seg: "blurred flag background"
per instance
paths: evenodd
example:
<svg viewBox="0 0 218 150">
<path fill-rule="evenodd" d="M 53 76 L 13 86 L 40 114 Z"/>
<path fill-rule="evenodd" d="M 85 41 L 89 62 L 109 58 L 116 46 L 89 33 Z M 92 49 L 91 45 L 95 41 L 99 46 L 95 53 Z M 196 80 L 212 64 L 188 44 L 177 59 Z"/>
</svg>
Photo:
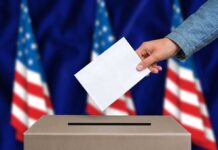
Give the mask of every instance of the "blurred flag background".
<svg viewBox="0 0 218 150">
<path fill-rule="evenodd" d="M 218 134 L 218 81 L 217 77 L 218 73 L 218 40 L 215 41 L 197 53 L 186 62 L 181 62 L 175 59 L 170 59 L 167 64 L 165 60 L 159 64 L 163 66 L 163 71 L 157 75 L 151 75 L 144 79 L 113 104 L 103 113 L 98 111 L 84 90 L 73 75 L 96 56 L 100 54 L 118 39 L 125 36 L 132 46 L 136 49 L 142 42 L 163 37 L 170 32 L 172 26 L 177 26 L 182 22 L 182 17 L 186 18 L 203 4 L 206 0 L 181 1 L 179 6 L 179 0 L 165 0 L 161 1 L 143 0 L 135 1 L 117 0 L 79 1 L 75 0 L 57 1 L 49 0 L 45 1 L 41 0 L 34 1 L 20 0 L 0 0 L 0 119 L 0 150 L 23 150 L 22 133 L 36 121 L 41 116 L 47 114 L 56 114 L 123 115 L 160 115 L 164 114 L 173 116 L 192 133 L 193 145 L 193 150 L 198 150 L 207 149 L 211 150 L 216 149 Z M 188 89 L 194 97 L 183 93 Z M 172 88 L 172 81 L 180 88 Z M 190 73 L 190 76 L 183 73 L 184 69 Z M 187 126 L 192 121 L 191 126 Z M 31 73 L 35 73 L 33 77 Z"/>
<path fill-rule="evenodd" d="M 164 101 L 164 114 L 172 116 L 179 122 L 191 133 L 192 137 L 192 142 L 197 145 L 206 148 L 204 149 L 216 150 L 216 141 L 214 137 L 214 132 L 211 126 L 210 119 L 207 108 L 206 103 L 203 92 L 202 93 L 201 83 L 198 78 L 198 73 L 196 70 L 194 62 L 192 56 L 188 60 L 182 61 L 175 58 L 170 58 L 168 61 L 167 68 L 166 85 Z M 174 0 L 172 6 L 173 13 L 172 16 L 172 25 L 171 30 L 173 30 L 183 22 L 182 12 L 179 0 Z"/>
</svg>

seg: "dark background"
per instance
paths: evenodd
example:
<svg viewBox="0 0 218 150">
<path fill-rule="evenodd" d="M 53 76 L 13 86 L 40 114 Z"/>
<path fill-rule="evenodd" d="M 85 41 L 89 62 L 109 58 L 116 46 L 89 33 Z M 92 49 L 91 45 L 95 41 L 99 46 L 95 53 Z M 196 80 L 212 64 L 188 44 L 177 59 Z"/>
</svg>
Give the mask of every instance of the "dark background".
<svg viewBox="0 0 218 150">
<path fill-rule="evenodd" d="M 42 58 L 43 67 L 45 71 L 53 105 L 56 114 L 85 114 L 86 96 L 85 92 L 73 75 L 90 61 L 90 57 L 92 44 L 92 34 L 94 29 L 96 0 L 29 0 L 29 9 L 32 20 L 32 24 L 39 47 L 39 52 Z M 113 30 L 117 39 L 125 36 L 132 46 L 136 48 L 144 41 L 160 38 L 168 34 L 170 31 L 172 11 L 172 0 L 106 0 L 106 4 L 109 12 L 109 15 Z M 18 150 L 22 149 L 22 143 L 16 141 L 14 129 L 10 125 L 10 115 L 14 69 L 15 60 L 19 13 L 19 7 L 20 1 L 16 0 L 0 0 L 0 150 Z M 207 102 L 211 120 L 217 138 L 218 140 L 218 81 L 217 77 L 218 73 L 218 42 L 217 40 L 194 55 L 194 58 Z M 144 79 L 132 89 L 132 92 L 138 115 L 161 115 L 162 113 L 166 67 L 166 62 L 161 62 L 164 71 L 157 75 L 152 75 Z M 204 0 L 182 0 L 182 10 L 184 18 L 186 18 L 204 3 Z M 193 146 L 195 150 L 200 149 Z"/>
</svg>

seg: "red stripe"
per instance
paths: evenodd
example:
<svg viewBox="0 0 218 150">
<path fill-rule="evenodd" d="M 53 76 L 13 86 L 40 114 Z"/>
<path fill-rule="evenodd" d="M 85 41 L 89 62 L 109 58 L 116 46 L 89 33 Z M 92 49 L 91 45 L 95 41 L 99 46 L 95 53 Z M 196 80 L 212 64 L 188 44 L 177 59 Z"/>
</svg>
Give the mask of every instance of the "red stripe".
<svg viewBox="0 0 218 150">
<path fill-rule="evenodd" d="M 130 91 L 128 91 L 123 95 L 125 96 L 132 99 L 132 96 Z"/>
<path fill-rule="evenodd" d="M 204 117 L 201 114 L 200 107 L 198 107 L 191 105 L 187 103 L 182 102 L 181 100 L 170 91 L 167 88 L 165 91 L 165 96 L 167 99 L 168 100 L 176 106 L 177 108 L 186 113 L 196 117 L 200 118 Z"/>
<path fill-rule="evenodd" d="M 100 111 L 93 106 L 91 104 L 87 103 L 86 110 L 89 115 L 103 115 Z"/>
<path fill-rule="evenodd" d="M 21 133 L 22 134 L 27 130 L 27 126 L 22 123 L 17 117 L 12 114 L 11 117 L 11 122 L 12 126 L 16 129 L 16 133 Z M 18 140 L 23 140 L 19 138 Z"/>
<path fill-rule="evenodd" d="M 36 96 L 46 100 L 47 107 L 52 108 L 51 102 L 50 98 L 46 95 L 44 94 L 44 90 L 42 85 L 40 86 L 33 83 L 29 82 L 18 72 L 16 72 L 15 77 L 16 82 L 17 82 L 29 93 Z"/>
<path fill-rule="evenodd" d="M 16 133 L 16 139 L 19 141 L 23 142 L 24 141 L 24 137 L 23 134 L 19 133 Z"/>
<path fill-rule="evenodd" d="M 193 82 L 191 82 L 189 81 L 181 78 L 169 68 L 168 67 L 167 77 L 175 83 L 176 85 L 182 89 L 192 93 L 196 93 L 196 88 L 194 80 Z"/>
<path fill-rule="evenodd" d="M 36 108 L 34 108 L 30 106 L 28 106 L 26 102 L 19 97 L 15 92 L 13 95 L 13 103 L 15 103 L 21 110 L 27 114 L 28 114 L 29 117 L 34 119 L 37 120 L 42 116 L 47 114 L 47 112 L 42 111 Z"/>
<path fill-rule="evenodd" d="M 128 115 L 136 115 L 136 112 L 134 110 L 128 109 L 127 108 Z"/>
<path fill-rule="evenodd" d="M 117 100 L 113 103 L 110 105 L 110 107 L 124 112 L 129 112 L 127 110 L 127 106 L 125 101 L 120 99 Z"/>
<path fill-rule="evenodd" d="M 212 150 L 217 150 L 217 147 L 216 142 L 213 142 L 208 140 L 207 143 L 207 149 Z"/>
</svg>

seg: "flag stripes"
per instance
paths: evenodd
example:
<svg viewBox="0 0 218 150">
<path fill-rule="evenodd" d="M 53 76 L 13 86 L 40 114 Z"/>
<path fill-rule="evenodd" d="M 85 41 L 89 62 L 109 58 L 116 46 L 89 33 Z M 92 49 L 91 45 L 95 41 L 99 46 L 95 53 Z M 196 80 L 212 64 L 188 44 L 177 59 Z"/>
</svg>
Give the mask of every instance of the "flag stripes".
<svg viewBox="0 0 218 150">
<path fill-rule="evenodd" d="M 18 37 L 17 54 L 15 64 L 15 68 L 13 88 L 12 106 L 11 115 L 11 125 L 15 128 L 17 141 L 23 141 L 23 133 L 37 121 L 41 116 L 46 115 L 50 115 L 54 113 L 53 110 L 47 86 L 45 82 L 45 79 L 37 50 L 37 45 L 35 42 L 34 36 L 30 22 L 29 11 L 27 5 L 27 0 L 22 0 L 21 3 L 20 24 L 19 27 Z"/>
<path fill-rule="evenodd" d="M 183 125 L 188 131 L 192 133 L 192 141 L 196 144 L 203 147 L 208 149 L 215 150 L 216 148 L 216 144 L 214 136 L 210 122 L 205 101 L 200 85 L 199 80 L 195 78 L 194 72 L 190 73 L 190 69 L 182 66 L 173 59 L 168 60 L 168 66 L 167 75 L 165 95 L 164 104 L 164 115 L 171 115 Z M 188 77 L 184 76 L 188 74 Z"/>
</svg>

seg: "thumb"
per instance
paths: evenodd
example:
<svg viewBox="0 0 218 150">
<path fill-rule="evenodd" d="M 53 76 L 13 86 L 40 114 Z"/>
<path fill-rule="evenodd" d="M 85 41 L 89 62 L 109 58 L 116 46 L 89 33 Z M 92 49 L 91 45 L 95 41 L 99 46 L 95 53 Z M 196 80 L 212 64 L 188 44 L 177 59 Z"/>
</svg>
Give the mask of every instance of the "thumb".
<svg viewBox="0 0 218 150">
<path fill-rule="evenodd" d="M 139 71 L 141 71 L 150 66 L 154 63 L 156 62 L 154 58 L 153 58 L 151 54 L 150 56 L 144 59 L 137 65 L 136 69 Z"/>
</svg>

